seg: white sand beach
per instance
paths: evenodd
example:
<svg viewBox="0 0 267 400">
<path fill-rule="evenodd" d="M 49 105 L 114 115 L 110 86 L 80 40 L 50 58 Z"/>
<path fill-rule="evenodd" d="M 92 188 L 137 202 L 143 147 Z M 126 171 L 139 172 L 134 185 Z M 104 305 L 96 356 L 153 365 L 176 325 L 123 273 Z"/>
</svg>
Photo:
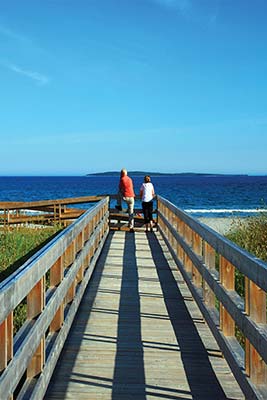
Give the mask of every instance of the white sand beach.
<svg viewBox="0 0 267 400">
<path fill-rule="evenodd" d="M 207 225 L 219 233 L 223 235 L 229 232 L 234 223 L 235 219 L 238 219 L 233 217 L 228 217 L 222 218 L 224 217 L 213 218 L 205 217 L 201 217 L 197 219 L 199 220 L 199 221 Z"/>
</svg>

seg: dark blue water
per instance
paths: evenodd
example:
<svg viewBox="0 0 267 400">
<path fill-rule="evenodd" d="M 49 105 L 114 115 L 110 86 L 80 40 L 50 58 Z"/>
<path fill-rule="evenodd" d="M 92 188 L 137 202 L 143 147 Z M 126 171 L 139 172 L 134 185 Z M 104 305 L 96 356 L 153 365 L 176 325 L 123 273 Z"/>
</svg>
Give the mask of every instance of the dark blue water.
<svg viewBox="0 0 267 400">
<path fill-rule="evenodd" d="M 265 209 L 267 202 L 267 176 L 158 176 L 152 178 L 155 188 L 156 193 L 161 195 L 166 198 L 179 207 L 185 210 L 195 216 L 211 216 L 215 217 L 231 215 L 248 215 L 255 214 L 260 209 Z M 115 194 L 117 190 L 118 182 L 119 177 L 107 176 L 92 176 L 90 177 L 0 177 L 0 201 L 26 201 L 75 197 L 108 193 Z M 140 177 L 133 177 L 135 191 L 138 195 L 143 178 L 141 175 Z"/>
</svg>

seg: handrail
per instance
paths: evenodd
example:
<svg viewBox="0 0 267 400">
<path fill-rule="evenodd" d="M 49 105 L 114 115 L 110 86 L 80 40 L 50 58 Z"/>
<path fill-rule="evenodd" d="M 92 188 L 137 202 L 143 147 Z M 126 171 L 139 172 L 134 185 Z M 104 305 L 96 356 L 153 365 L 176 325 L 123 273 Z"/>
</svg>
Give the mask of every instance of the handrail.
<svg viewBox="0 0 267 400">
<path fill-rule="evenodd" d="M 58 358 L 68 333 L 83 294 L 93 271 L 96 262 L 108 233 L 109 198 L 107 196 L 84 214 L 44 247 L 8 278 L 0 284 L 0 384 L 0 400 L 10 399 L 16 391 L 16 399 L 40 399 L 44 395 Z M 13 338 L 13 311 L 27 297 L 27 320 Z"/>
<path fill-rule="evenodd" d="M 44 224 L 49 223 L 64 223 L 65 226 L 71 223 L 85 212 L 85 209 L 77 208 L 70 208 L 66 206 L 81 204 L 96 203 L 109 195 L 96 195 L 94 196 L 85 196 L 79 197 L 47 200 L 25 201 L 14 201 L 0 202 L 0 223 L 5 226 L 40 222 Z"/>
<path fill-rule="evenodd" d="M 267 335 L 266 314 L 267 264 L 253 256 L 205 225 L 190 216 L 162 197 L 158 195 L 158 226 L 178 266 L 214 336 L 218 343 L 238 382 L 246 397 L 250 399 L 267 399 Z M 235 268 L 245 275 L 245 301 L 235 292 Z M 235 333 L 236 326 L 242 331 L 246 342 L 244 351 L 236 338 Z M 219 303 L 219 311 L 215 303 Z"/>
<path fill-rule="evenodd" d="M 0 202 L 0 209 L 8 209 L 12 210 L 17 209 L 34 208 L 50 206 L 58 205 L 77 204 L 96 202 L 107 196 L 105 195 L 96 195 L 94 196 L 87 196 L 58 199 L 41 200 L 31 201 L 8 201 L 4 201 Z"/>
</svg>

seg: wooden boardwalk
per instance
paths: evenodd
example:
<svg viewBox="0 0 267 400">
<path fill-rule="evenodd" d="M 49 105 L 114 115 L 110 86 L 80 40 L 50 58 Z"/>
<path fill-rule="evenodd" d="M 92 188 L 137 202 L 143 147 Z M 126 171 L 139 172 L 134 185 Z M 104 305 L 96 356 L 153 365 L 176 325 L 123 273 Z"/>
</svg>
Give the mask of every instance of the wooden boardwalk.
<svg viewBox="0 0 267 400">
<path fill-rule="evenodd" d="M 244 398 L 217 346 L 194 301 L 159 233 L 129 232 L 116 231 L 110 233 L 83 299 L 46 394 L 45 399 L 115 400 L 194 399 L 212 400 Z"/>
</svg>

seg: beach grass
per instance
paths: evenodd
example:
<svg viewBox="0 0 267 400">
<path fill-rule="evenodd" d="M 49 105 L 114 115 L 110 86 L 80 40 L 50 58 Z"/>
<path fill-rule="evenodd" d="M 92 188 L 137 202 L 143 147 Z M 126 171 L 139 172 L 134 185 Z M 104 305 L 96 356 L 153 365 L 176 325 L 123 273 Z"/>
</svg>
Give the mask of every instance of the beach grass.
<svg viewBox="0 0 267 400">
<path fill-rule="evenodd" d="M 199 218 L 199 220 L 226 237 L 227 238 L 243 249 L 247 251 L 254 256 L 266 262 L 267 260 L 267 210 L 266 213 L 261 213 L 260 215 L 248 217 L 237 217 L 215 218 Z M 240 296 L 244 297 L 244 278 L 240 272 L 236 269 L 236 291 Z M 219 260 L 216 265 L 219 269 Z"/>
<path fill-rule="evenodd" d="M 0 229 L 0 255 L 1 259 L 0 268 L 0 282 L 12 273 L 18 268 L 58 233 L 60 229 L 59 225 L 50 227 L 31 227 L 3 228 Z"/>
<path fill-rule="evenodd" d="M 244 219 L 235 219 L 229 231 L 226 236 L 242 248 L 246 250 L 250 253 L 264 261 L 267 261 L 267 212 L 261 214 L 258 216 L 248 217 Z"/>
<path fill-rule="evenodd" d="M 61 228 L 62 227 L 56 225 L 51 227 L 17 227 L 12 229 L 10 228 L 0 228 L 0 282 L 7 278 L 21 266 L 35 253 L 54 237 L 57 235 Z M 14 332 L 15 334 L 25 321 L 27 317 L 26 304 L 26 300 L 18 305 L 14 311 Z"/>
<path fill-rule="evenodd" d="M 264 261 L 267 261 L 267 213 L 263 213 L 258 216 L 248 217 L 249 218 L 235 219 L 232 223 L 231 228 L 226 235 L 227 238 L 232 241 L 239 246 L 258 258 Z M 238 294 L 243 298 L 245 297 L 245 278 L 243 274 L 236 269 L 235 274 L 235 289 Z M 245 345 L 245 340 L 244 336 L 237 326 L 236 328 L 236 336 L 240 344 L 244 347 Z"/>
<path fill-rule="evenodd" d="M 256 216 L 246 217 L 207 218 L 203 217 L 198 219 L 203 223 L 207 225 L 233 242 L 241 248 L 258 258 L 264 261 L 267 261 L 267 211 Z M 237 268 L 235 271 L 235 291 L 243 298 L 245 298 L 245 277 Z M 240 329 L 236 326 L 236 338 L 243 347 L 245 346 L 245 338 Z M 216 261 L 216 269 L 219 270 L 219 257 L 217 254 Z M 219 310 L 219 302 L 216 300 L 216 306 Z"/>
</svg>

